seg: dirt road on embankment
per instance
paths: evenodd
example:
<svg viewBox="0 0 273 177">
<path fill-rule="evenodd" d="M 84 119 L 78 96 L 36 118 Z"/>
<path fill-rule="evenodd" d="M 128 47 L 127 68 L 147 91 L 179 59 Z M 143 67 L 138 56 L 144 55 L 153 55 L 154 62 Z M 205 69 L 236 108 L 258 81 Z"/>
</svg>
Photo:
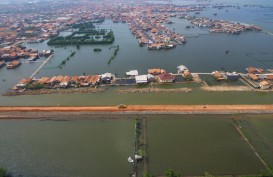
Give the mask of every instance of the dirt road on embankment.
<svg viewBox="0 0 273 177">
<path fill-rule="evenodd" d="M 127 105 L 127 108 L 118 108 L 118 106 L 101 106 L 79 107 L 0 107 L 0 119 L 2 118 L 4 119 L 8 117 L 12 117 L 12 115 L 16 115 L 30 113 L 40 114 L 45 116 L 47 115 L 54 116 L 55 113 L 59 115 L 63 113 L 66 114 L 80 115 L 81 114 L 98 114 L 96 113 L 103 114 L 141 114 L 222 114 L 245 113 L 273 113 L 273 105 Z"/>
</svg>

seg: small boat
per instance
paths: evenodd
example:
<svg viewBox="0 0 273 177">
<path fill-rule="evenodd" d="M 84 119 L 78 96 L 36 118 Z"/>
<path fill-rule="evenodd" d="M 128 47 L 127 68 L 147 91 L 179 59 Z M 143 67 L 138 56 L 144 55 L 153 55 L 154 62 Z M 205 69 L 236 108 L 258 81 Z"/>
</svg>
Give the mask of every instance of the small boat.
<svg viewBox="0 0 273 177">
<path fill-rule="evenodd" d="M 226 49 L 225 54 L 231 54 L 231 53 L 228 49 L 227 51 Z"/>
<path fill-rule="evenodd" d="M 128 161 L 129 163 L 133 163 L 135 161 L 130 157 L 129 156 Z"/>
</svg>

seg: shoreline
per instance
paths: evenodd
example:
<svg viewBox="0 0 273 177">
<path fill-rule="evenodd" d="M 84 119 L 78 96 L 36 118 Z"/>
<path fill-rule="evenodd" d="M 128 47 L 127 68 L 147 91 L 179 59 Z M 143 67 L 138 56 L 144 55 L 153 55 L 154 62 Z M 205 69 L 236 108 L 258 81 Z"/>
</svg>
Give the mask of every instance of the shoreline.
<svg viewBox="0 0 273 177">
<path fill-rule="evenodd" d="M 169 115 L 176 114 L 234 114 L 245 114 L 249 113 L 254 114 L 273 114 L 273 105 L 130 105 L 125 108 L 118 108 L 118 106 L 104 106 L 82 107 L 42 107 L 37 106 L 33 107 L 0 107 L 0 119 L 43 119 L 45 120 L 50 119 L 57 120 L 66 119 L 81 118 L 100 119 L 110 118 L 118 119 L 123 118 L 116 115 L 132 115 L 136 114 L 139 115 L 152 114 L 156 115 L 163 114 Z M 98 117 L 89 117 L 89 115 L 101 115 Z M 108 116 L 104 118 L 103 114 Z"/>
</svg>

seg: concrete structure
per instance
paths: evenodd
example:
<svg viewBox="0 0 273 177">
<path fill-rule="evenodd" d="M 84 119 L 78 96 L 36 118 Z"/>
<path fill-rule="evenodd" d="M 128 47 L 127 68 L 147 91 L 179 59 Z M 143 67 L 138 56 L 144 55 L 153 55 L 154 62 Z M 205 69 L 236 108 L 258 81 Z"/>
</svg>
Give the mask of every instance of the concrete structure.
<svg viewBox="0 0 273 177">
<path fill-rule="evenodd" d="M 129 76 L 137 76 L 138 74 L 138 70 L 131 70 L 128 72 L 126 72 L 126 75 Z"/>
<path fill-rule="evenodd" d="M 144 84 L 148 83 L 148 80 L 147 75 L 137 75 L 139 76 L 135 76 L 136 83 L 139 84 Z"/>
</svg>

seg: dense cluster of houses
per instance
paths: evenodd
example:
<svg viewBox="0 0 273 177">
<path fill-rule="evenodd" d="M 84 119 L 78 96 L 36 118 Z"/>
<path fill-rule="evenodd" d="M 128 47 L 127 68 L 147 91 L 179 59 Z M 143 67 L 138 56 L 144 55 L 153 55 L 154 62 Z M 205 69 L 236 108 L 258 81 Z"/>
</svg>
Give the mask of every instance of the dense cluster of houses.
<svg viewBox="0 0 273 177">
<path fill-rule="evenodd" d="M 135 79 L 136 84 L 146 84 L 151 82 L 166 83 L 172 83 L 176 81 L 176 79 L 177 75 L 181 75 L 184 79 L 185 80 L 192 80 L 193 77 L 191 73 L 187 67 L 183 65 L 181 65 L 177 67 L 177 74 L 174 74 L 166 72 L 165 70 L 160 68 L 148 69 L 148 74 L 144 75 L 139 75 L 137 70 L 132 70 L 128 72 L 126 72 L 126 75 L 130 77 Z"/>
<path fill-rule="evenodd" d="M 154 49 L 171 48 L 175 47 L 177 44 L 181 44 L 186 42 L 184 36 L 173 31 L 172 31 L 163 25 L 162 23 L 172 23 L 169 19 L 169 14 L 157 14 L 145 12 L 145 15 L 138 15 L 129 23 L 131 32 L 133 33 L 138 40 L 140 46 L 141 45 L 147 44 L 148 49 Z"/>
<path fill-rule="evenodd" d="M 139 75 L 138 70 L 133 70 L 126 72 L 127 78 L 116 78 L 114 74 L 109 73 L 105 73 L 100 75 L 74 76 L 63 76 L 43 77 L 38 79 L 34 78 L 25 78 L 18 82 L 18 84 L 12 90 L 29 89 L 36 89 L 45 88 L 49 89 L 56 88 L 82 87 L 94 87 L 100 85 L 112 84 L 113 85 L 119 85 L 142 84 L 147 84 L 151 82 L 166 83 L 171 83 L 175 82 L 177 75 L 183 76 L 185 80 L 191 80 L 192 76 L 189 70 L 184 66 L 182 65 L 177 67 L 178 73 L 176 74 L 168 73 L 163 69 L 157 68 L 148 70 L 148 74 L 144 75 Z M 126 81 L 121 83 L 120 80 Z"/>
<path fill-rule="evenodd" d="M 247 68 L 246 69 L 248 78 L 256 85 L 261 89 L 268 89 L 272 87 L 273 81 L 273 73 L 267 73 L 264 69 L 260 68 L 251 67 Z"/>
<path fill-rule="evenodd" d="M 71 0 L 61 2 L 57 1 L 41 2 L 35 2 L 35 9 L 33 6 L 34 4 L 2 4 L 0 8 L 1 14 L 0 25 L 1 23 L 0 32 L 0 43 L 9 45 L 14 43 L 23 41 L 32 42 L 40 42 L 57 35 L 61 31 L 71 28 L 71 25 L 96 19 L 112 19 L 114 23 L 117 22 L 125 22 L 129 23 L 142 30 L 146 27 L 151 27 L 148 39 L 145 35 L 140 37 L 140 41 L 145 43 L 149 41 L 151 36 L 154 37 L 154 43 L 165 39 L 163 38 L 176 38 L 177 41 L 181 40 L 182 43 L 184 40 L 183 36 L 169 30 L 160 23 L 169 23 L 170 21 L 166 18 L 168 14 L 172 13 L 189 12 L 202 10 L 200 7 L 194 6 L 189 7 L 181 5 L 159 4 L 155 6 L 154 4 L 144 3 L 144 0 L 136 1 L 134 3 L 116 0 L 114 4 L 111 0 L 104 0 L 103 2 L 91 1 L 82 1 L 76 4 Z M 158 34 L 158 30 L 164 32 L 164 34 Z M 151 30 L 155 33 L 150 33 Z M 143 16 L 140 14 L 146 14 Z"/>
<path fill-rule="evenodd" d="M 194 25 L 200 27 L 208 27 L 210 32 L 221 33 L 227 33 L 238 34 L 244 31 L 250 30 L 257 31 L 263 31 L 261 30 L 263 29 L 258 26 L 240 23 L 236 23 L 224 20 L 214 20 L 204 17 L 195 17 L 188 15 L 185 14 L 185 15 L 180 18 L 184 18 L 188 20 Z"/>
<path fill-rule="evenodd" d="M 273 73 L 268 73 L 263 69 L 262 68 L 248 67 L 246 70 L 247 74 L 240 74 L 236 72 L 231 72 L 233 73 L 222 71 L 216 71 L 212 72 L 212 76 L 218 81 L 235 81 L 242 77 L 244 80 L 254 88 L 257 89 L 270 89 L 273 83 Z"/>
<path fill-rule="evenodd" d="M 95 86 L 101 83 L 104 83 L 104 79 L 107 79 L 102 75 L 98 75 L 78 76 L 63 76 L 59 76 L 47 77 L 43 77 L 39 79 L 31 78 L 25 78 L 18 82 L 18 83 L 13 89 L 13 90 L 24 89 L 36 89 L 45 88 L 49 89 L 54 88 L 59 88 L 78 87 L 86 87 Z M 110 81 L 111 79 L 112 81 L 113 77 L 111 74 Z"/>
<path fill-rule="evenodd" d="M 108 85 L 135 85 L 140 84 L 140 85 L 152 83 L 171 83 L 185 81 L 193 81 L 193 75 L 185 65 L 181 65 L 177 67 L 177 74 L 169 73 L 165 70 L 160 68 L 156 68 L 148 69 L 147 74 L 139 74 L 138 70 L 131 70 L 126 73 L 127 77 L 123 78 L 116 78 L 114 74 L 110 73 L 106 73 L 99 75 L 93 75 L 71 76 L 63 76 L 43 77 L 38 79 L 34 78 L 25 78 L 18 82 L 18 84 L 12 90 L 33 89 L 39 89 L 43 88 L 47 89 L 66 88 L 90 87 L 94 87 Z M 250 67 L 246 69 L 247 74 L 240 74 L 235 72 L 217 71 L 212 72 L 212 76 L 218 81 L 235 81 L 242 77 L 245 80 L 255 88 L 258 89 L 267 89 L 271 88 L 273 81 L 273 73 L 266 73 L 265 70 L 258 68 Z"/>
<path fill-rule="evenodd" d="M 38 50 L 32 49 L 28 49 L 24 47 L 10 46 L 6 46 L 8 47 L 0 48 L 0 60 L 7 62 L 9 61 L 16 60 L 22 58 L 34 58 L 38 59 L 39 57 L 39 55 Z"/>
<path fill-rule="evenodd" d="M 14 45 L 10 46 L 9 46 L 2 48 L 0 48 L 0 68 L 4 67 L 6 64 L 6 68 L 9 69 L 13 69 L 21 65 L 21 61 L 20 63 L 19 59 L 26 59 L 26 61 L 30 62 L 35 61 L 41 57 L 42 56 L 47 57 L 54 53 L 54 51 L 52 50 L 44 50 L 40 53 L 35 49 L 27 49 L 26 47 L 20 46 L 19 47 Z"/>
<path fill-rule="evenodd" d="M 39 55 L 38 50 L 28 49 L 24 47 L 10 46 L 6 46 L 8 47 L 0 48 L 0 68 L 4 67 L 6 64 L 6 68 L 9 69 L 13 69 L 21 65 L 21 62 L 17 59 L 23 58 L 34 61 L 35 60 L 39 58 Z"/>
</svg>

